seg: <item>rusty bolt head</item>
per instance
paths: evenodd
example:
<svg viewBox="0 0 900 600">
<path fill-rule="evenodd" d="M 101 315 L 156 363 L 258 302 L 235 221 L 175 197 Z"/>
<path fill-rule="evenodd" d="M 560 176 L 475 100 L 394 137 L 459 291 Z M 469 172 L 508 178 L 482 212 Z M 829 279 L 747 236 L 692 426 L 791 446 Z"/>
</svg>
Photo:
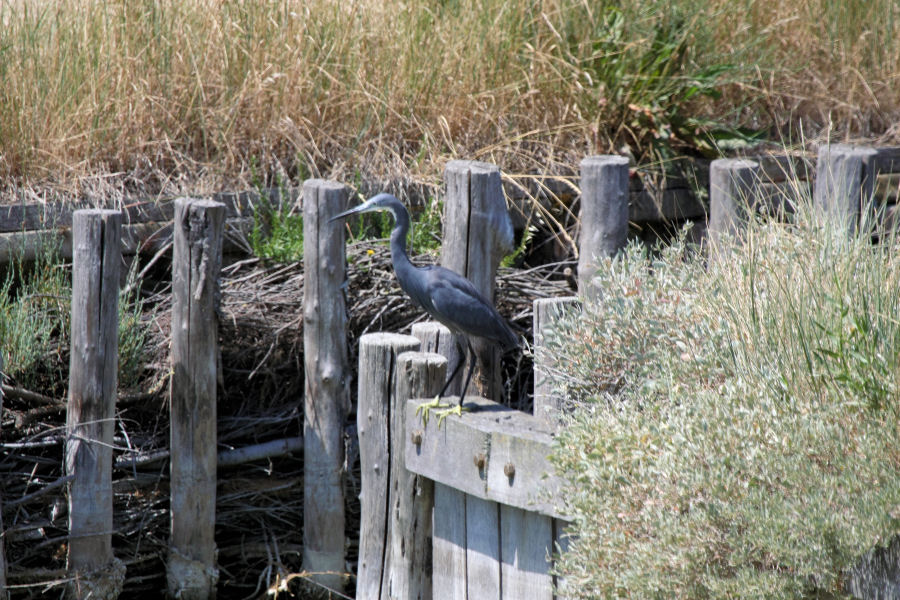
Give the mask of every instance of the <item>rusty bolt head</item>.
<svg viewBox="0 0 900 600">
<path fill-rule="evenodd" d="M 504 469 L 504 474 L 509 478 L 510 478 L 514 477 L 515 473 L 515 467 L 513 463 L 509 462 L 505 464 Z"/>
<path fill-rule="evenodd" d="M 480 469 L 484 469 L 486 462 L 486 456 L 482 453 L 478 453 L 473 458 L 473 463 Z"/>
<path fill-rule="evenodd" d="M 411 442 L 417 446 L 421 445 L 422 441 L 423 434 L 421 430 L 416 430 L 418 431 L 413 432 L 411 436 Z"/>
</svg>

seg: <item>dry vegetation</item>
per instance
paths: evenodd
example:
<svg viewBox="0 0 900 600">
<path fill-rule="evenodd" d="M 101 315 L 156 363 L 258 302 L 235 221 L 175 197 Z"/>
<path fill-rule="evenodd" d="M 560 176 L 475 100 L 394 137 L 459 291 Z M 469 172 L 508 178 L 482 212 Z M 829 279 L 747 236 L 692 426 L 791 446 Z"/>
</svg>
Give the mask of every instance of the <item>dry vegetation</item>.
<svg viewBox="0 0 900 600">
<path fill-rule="evenodd" d="M 897 136 L 899 43 L 895 28 L 899 7 L 890 0 L 794 0 L 782 3 L 713 0 L 588 2 L 584 0 L 515 0 L 378 2 L 373 0 L 262 3 L 202 0 L 87 1 L 35 2 L 5 0 L 0 6 L 0 174 L 6 189 L 16 185 L 75 192 L 106 186 L 149 194 L 189 187 L 195 192 L 248 182 L 251 163 L 266 173 L 295 179 L 319 174 L 351 181 L 362 176 L 435 182 L 446 159 L 458 157 L 494 160 L 510 172 L 547 172 L 586 153 L 626 149 L 645 161 L 660 158 L 652 149 L 661 138 L 681 149 L 696 147 L 695 132 L 724 124 L 748 126 L 792 144 L 804 136 Z M 650 49 L 662 31 L 680 46 L 661 56 Z"/>
</svg>

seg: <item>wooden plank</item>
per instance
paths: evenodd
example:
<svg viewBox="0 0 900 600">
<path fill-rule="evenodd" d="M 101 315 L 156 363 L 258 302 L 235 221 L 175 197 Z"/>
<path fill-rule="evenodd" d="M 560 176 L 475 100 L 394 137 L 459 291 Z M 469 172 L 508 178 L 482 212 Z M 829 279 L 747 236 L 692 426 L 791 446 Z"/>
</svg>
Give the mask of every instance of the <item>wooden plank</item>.
<svg viewBox="0 0 900 600">
<path fill-rule="evenodd" d="M 537 420 L 530 415 L 521 415 L 530 419 L 522 419 L 513 414 L 509 420 L 501 419 L 502 429 L 491 432 L 490 454 L 487 469 L 486 496 L 498 502 L 546 515 L 559 516 L 556 506 L 560 487 L 558 478 L 547 475 L 553 472 L 549 459 L 552 444 L 546 432 L 526 429 L 526 422 Z"/>
<path fill-rule="evenodd" d="M 467 536 L 466 499 L 465 494 L 451 487 L 435 482 L 434 493 L 433 545 L 432 578 L 433 600 L 467 600 L 467 563 L 466 550 Z"/>
<path fill-rule="evenodd" d="M 304 273 L 303 326 L 304 346 L 304 490 L 303 567 L 319 585 L 340 590 L 345 582 L 345 519 L 342 480 L 344 457 L 344 421 L 350 402 L 346 307 L 342 288 L 346 280 L 344 229 L 339 223 L 330 223 L 329 219 L 346 209 L 349 190 L 340 183 L 309 179 L 303 185 Z"/>
<path fill-rule="evenodd" d="M 416 410 L 422 399 L 408 401 L 406 408 L 407 429 L 411 431 L 417 428 L 422 432 L 420 444 L 406 446 L 406 463 L 409 470 L 479 498 L 496 501 L 550 516 L 560 517 L 553 495 L 544 499 L 544 489 L 551 494 L 560 487 L 548 459 L 552 438 L 547 426 L 541 419 L 475 396 L 467 396 L 466 403 L 479 409 L 475 412 L 464 413 L 462 417 L 450 416 L 438 427 L 436 419 L 431 418 L 425 426 Z M 513 463 L 516 473 L 511 479 L 505 473 L 506 463 Z"/>
<path fill-rule="evenodd" d="M 870 160 L 870 167 L 874 175 L 895 173 L 900 172 L 900 147 L 883 147 L 875 149 L 875 154 Z"/>
<path fill-rule="evenodd" d="M 415 437 L 419 431 L 407 432 L 403 407 L 410 398 L 429 397 L 437 394 L 443 384 L 446 375 L 447 359 L 436 353 L 405 352 L 397 356 L 394 380 L 393 408 L 390 415 L 390 455 L 391 459 L 388 520 L 387 529 L 388 552 L 381 597 L 386 599 L 421 600 L 432 596 L 431 576 L 432 556 L 432 514 L 434 502 L 434 481 L 406 470 L 404 446 L 415 443 L 411 436 Z"/>
<path fill-rule="evenodd" d="M 391 436 L 392 408 L 394 404 L 393 392 L 397 355 L 405 351 L 418 349 L 420 341 L 412 336 L 387 333 L 373 333 L 361 336 L 359 344 L 358 395 L 357 424 L 361 466 L 361 525 L 356 594 L 358 598 L 382 598 L 382 587 L 385 570 L 389 570 L 389 558 L 385 553 L 389 541 L 387 524 L 392 472 L 392 454 L 400 454 L 399 449 L 391 449 L 396 444 L 403 444 L 405 440 L 394 441 Z"/>
<path fill-rule="evenodd" d="M 500 583 L 500 506 L 495 502 L 467 494 L 466 499 L 466 570 L 467 598 L 474 600 L 499 600 L 501 592 Z"/>
<path fill-rule="evenodd" d="M 217 451 L 216 408 L 218 373 L 218 323 L 216 314 L 225 208 L 220 202 L 183 198 L 175 201 L 175 236 L 173 252 L 172 363 L 173 371 L 170 396 L 171 543 L 167 566 L 167 587 L 172 598 L 204 599 L 214 595 L 218 574 L 216 567 L 215 522 Z"/>
<path fill-rule="evenodd" d="M 69 486 L 69 535 L 67 569 L 75 579 L 87 578 L 100 596 L 118 593 L 124 580 L 124 565 L 114 558 L 111 535 L 113 527 L 112 456 L 117 376 L 118 326 L 118 288 L 121 254 L 119 245 L 121 216 L 117 211 L 85 210 L 76 212 L 74 218 L 74 246 L 71 329 L 70 385 L 67 412 L 65 459 L 66 473 L 74 477 Z"/>
<path fill-rule="evenodd" d="M 501 576 L 503 600 L 515 600 L 526 598 L 537 600 L 553 600 L 553 579 L 550 573 L 550 569 L 553 546 L 553 534 L 552 519 L 546 516 L 501 504 L 500 511 Z"/>
</svg>

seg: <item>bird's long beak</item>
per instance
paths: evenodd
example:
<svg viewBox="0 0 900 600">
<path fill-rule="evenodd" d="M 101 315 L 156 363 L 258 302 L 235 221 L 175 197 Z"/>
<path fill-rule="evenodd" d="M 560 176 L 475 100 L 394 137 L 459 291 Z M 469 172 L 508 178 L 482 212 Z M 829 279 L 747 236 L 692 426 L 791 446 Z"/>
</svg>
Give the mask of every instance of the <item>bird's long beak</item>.
<svg viewBox="0 0 900 600">
<path fill-rule="evenodd" d="M 343 212 L 329 219 L 329 223 L 346 217 L 350 215 L 359 213 L 364 212 L 370 209 L 369 201 L 367 201 L 358 206 Z"/>
</svg>

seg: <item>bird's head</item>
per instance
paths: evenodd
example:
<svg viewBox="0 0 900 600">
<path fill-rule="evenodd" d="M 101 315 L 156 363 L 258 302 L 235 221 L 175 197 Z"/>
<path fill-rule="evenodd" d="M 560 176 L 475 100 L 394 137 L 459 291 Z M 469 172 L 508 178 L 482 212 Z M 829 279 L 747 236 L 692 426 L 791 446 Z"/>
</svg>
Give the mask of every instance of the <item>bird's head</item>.
<svg viewBox="0 0 900 600">
<path fill-rule="evenodd" d="M 386 193 L 379 193 L 364 202 L 358 206 L 343 212 L 331 218 L 329 222 L 344 218 L 351 215 L 368 212 L 388 210 L 392 212 L 396 220 L 398 208 L 403 207 L 399 200 L 393 195 Z"/>
</svg>

